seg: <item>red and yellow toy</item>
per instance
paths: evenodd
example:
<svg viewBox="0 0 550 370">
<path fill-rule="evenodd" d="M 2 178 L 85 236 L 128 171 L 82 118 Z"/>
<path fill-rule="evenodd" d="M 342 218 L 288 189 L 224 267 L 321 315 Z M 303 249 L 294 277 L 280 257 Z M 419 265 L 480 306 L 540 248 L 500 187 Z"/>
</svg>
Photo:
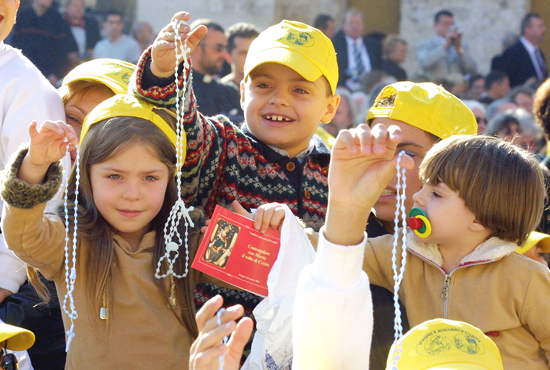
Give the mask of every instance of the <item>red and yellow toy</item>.
<svg viewBox="0 0 550 370">
<path fill-rule="evenodd" d="M 431 225 L 426 215 L 421 209 L 417 208 L 413 208 L 409 214 L 409 218 L 407 222 L 408 225 L 419 237 L 426 238 L 430 236 L 432 230 Z"/>
</svg>

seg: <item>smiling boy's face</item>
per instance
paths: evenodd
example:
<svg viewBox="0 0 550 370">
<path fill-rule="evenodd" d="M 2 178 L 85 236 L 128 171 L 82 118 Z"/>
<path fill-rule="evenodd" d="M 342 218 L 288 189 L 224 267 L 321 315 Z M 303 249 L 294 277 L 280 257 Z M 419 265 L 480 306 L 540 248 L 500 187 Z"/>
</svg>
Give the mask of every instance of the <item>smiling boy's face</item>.
<svg viewBox="0 0 550 370">
<path fill-rule="evenodd" d="M 261 141 L 266 144 L 286 151 L 290 157 L 294 157 L 307 148 L 314 133 L 320 122 L 328 123 L 334 116 L 340 100 L 339 95 L 332 95 L 329 84 L 323 76 L 314 81 L 309 81 L 289 67 L 276 63 L 264 63 L 253 69 L 246 81 L 241 83 L 241 105 L 243 109 L 246 122 L 252 134 Z"/>
<path fill-rule="evenodd" d="M 0 42 L 4 41 L 11 31 L 15 23 L 16 15 L 18 9 L 20 4 L 20 0 L 2 0 L 0 3 Z"/>
</svg>

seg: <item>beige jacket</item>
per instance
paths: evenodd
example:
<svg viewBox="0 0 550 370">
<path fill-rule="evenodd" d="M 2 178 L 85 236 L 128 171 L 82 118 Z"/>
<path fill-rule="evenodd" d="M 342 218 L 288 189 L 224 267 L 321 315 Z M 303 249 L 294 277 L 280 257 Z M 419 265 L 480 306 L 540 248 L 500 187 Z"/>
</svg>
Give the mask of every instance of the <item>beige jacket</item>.
<svg viewBox="0 0 550 370">
<path fill-rule="evenodd" d="M 113 278 L 114 300 L 109 308 L 108 320 L 101 320 L 98 313 L 89 309 L 86 280 L 95 278 L 87 275 L 85 258 L 88 249 L 95 247 L 84 240 L 78 242 L 77 276 L 73 295 L 78 316 L 74 322 L 75 332 L 67 358 L 66 369 L 82 370 L 121 369 L 188 369 L 189 349 L 193 341 L 192 336 L 180 322 L 163 297 L 162 293 L 155 284 L 153 261 L 154 231 L 145 235 L 137 251 L 132 251 L 127 243 L 120 237 L 114 235 L 117 270 Z M 61 305 L 66 291 L 64 261 L 64 224 L 57 215 L 44 214 L 44 202 L 51 192 L 46 191 L 59 186 L 59 176 L 54 167 L 47 176 L 48 180 L 42 185 L 29 185 L 12 177 L 18 167 L 17 162 L 5 179 L 2 194 L 5 200 L 2 218 L 3 235 L 11 249 L 25 262 L 39 269 L 45 277 L 55 282 Z M 72 325 L 66 314 L 62 314 L 66 331 Z"/>
<path fill-rule="evenodd" d="M 408 252 L 405 274 L 400 291 L 400 298 L 405 306 L 411 327 L 429 319 L 442 318 L 465 321 L 488 333 L 500 349 L 505 370 L 548 370 L 550 358 L 550 321 L 546 317 L 550 311 L 550 270 L 543 265 L 515 252 L 515 244 L 492 238 L 481 244 L 469 255 L 465 257 L 458 268 L 446 274 L 441 267 L 442 261 L 437 245 L 415 242 L 411 232 L 408 236 Z M 368 240 L 363 267 L 372 283 L 393 291 L 392 249 L 393 235 L 387 235 Z M 398 262 L 402 250 L 398 247 Z"/>
</svg>

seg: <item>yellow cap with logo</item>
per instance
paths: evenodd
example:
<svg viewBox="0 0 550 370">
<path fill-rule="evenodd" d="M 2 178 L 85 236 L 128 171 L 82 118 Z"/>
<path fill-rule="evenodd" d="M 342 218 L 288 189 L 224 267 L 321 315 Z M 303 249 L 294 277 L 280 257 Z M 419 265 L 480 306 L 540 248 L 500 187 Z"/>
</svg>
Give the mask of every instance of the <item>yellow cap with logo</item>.
<svg viewBox="0 0 550 370">
<path fill-rule="evenodd" d="M 82 129 L 80 139 L 81 145 L 91 126 L 96 123 L 110 118 L 127 116 L 141 118 L 149 121 L 153 123 L 169 138 L 172 143 L 176 146 L 176 134 L 172 128 L 155 110 L 162 110 L 153 105 L 132 95 L 126 94 L 118 94 L 104 101 L 95 107 L 85 118 Z M 186 153 L 186 140 L 185 133 L 183 133 L 183 153 Z M 173 115 L 169 110 L 161 109 L 168 112 Z"/>
<path fill-rule="evenodd" d="M 422 370 L 437 369 L 460 370 L 503 370 L 500 352 L 496 344 L 479 329 L 467 323 L 459 321 L 442 319 L 434 319 L 422 323 L 409 330 L 398 342 L 393 344 L 388 357 L 386 370 L 392 369 L 396 358 L 396 367 L 400 370 Z"/>
<path fill-rule="evenodd" d="M 74 68 L 67 74 L 63 80 L 62 87 L 74 81 L 85 80 L 92 80 L 100 83 L 108 87 L 116 94 L 126 94 L 128 90 L 128 85 L 131 77 L 135 69 L 135 65 L 117 59 L 101 58 L 82 63 Z"/>
<path fill-rule="evenodd" d="M 478 126 L 473 112 L 457 97 L 440 86 L 432 83 L 416 83 L 406 81 L 395 83 L 384 87 L 377 97 L 368 114 L 367 122 L 375 118 L 389 118 L 402 121 L 408 124 L 430 133 L 442 139 L 457 134 L 470 135 L 477 134 Z M 383 99 L 393 100 L 393 105 L 386 107 L 377 107 Z"/>
<path fill-rule="evenodd" d="M 251 71 L 261 64 L 272 62 L 284 65 L 292 69 L 309 81 L 314 81 L 324 75 L 327 79 L 334 95 L 338 81 L 338 67 L 335 49 L 330 39 L 319 30 L 301 22 L 285 20 L 264 30 L 251 44 L 245 61 L 244 72 L 245 82 Z"/>
</svg>

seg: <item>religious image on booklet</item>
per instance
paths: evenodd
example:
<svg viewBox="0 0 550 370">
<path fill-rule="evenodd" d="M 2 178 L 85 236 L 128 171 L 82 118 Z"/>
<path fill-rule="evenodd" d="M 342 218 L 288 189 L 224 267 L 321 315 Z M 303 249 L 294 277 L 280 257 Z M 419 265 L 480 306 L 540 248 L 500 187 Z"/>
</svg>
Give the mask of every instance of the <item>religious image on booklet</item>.
<svg viewBox="0 0 550 370">
<path fill-rule="evenodd" d="M 192 264 L 195 269 L 243 289 L 264 297 L 268 295 L 267 282 L 268 275 L 277 258 L 280 246 L 280 231 L 269 228 L 266 235 L 254 229 L 252 220 L 219 206 L 216 206 L 213 216 Z"/>
</svg>

